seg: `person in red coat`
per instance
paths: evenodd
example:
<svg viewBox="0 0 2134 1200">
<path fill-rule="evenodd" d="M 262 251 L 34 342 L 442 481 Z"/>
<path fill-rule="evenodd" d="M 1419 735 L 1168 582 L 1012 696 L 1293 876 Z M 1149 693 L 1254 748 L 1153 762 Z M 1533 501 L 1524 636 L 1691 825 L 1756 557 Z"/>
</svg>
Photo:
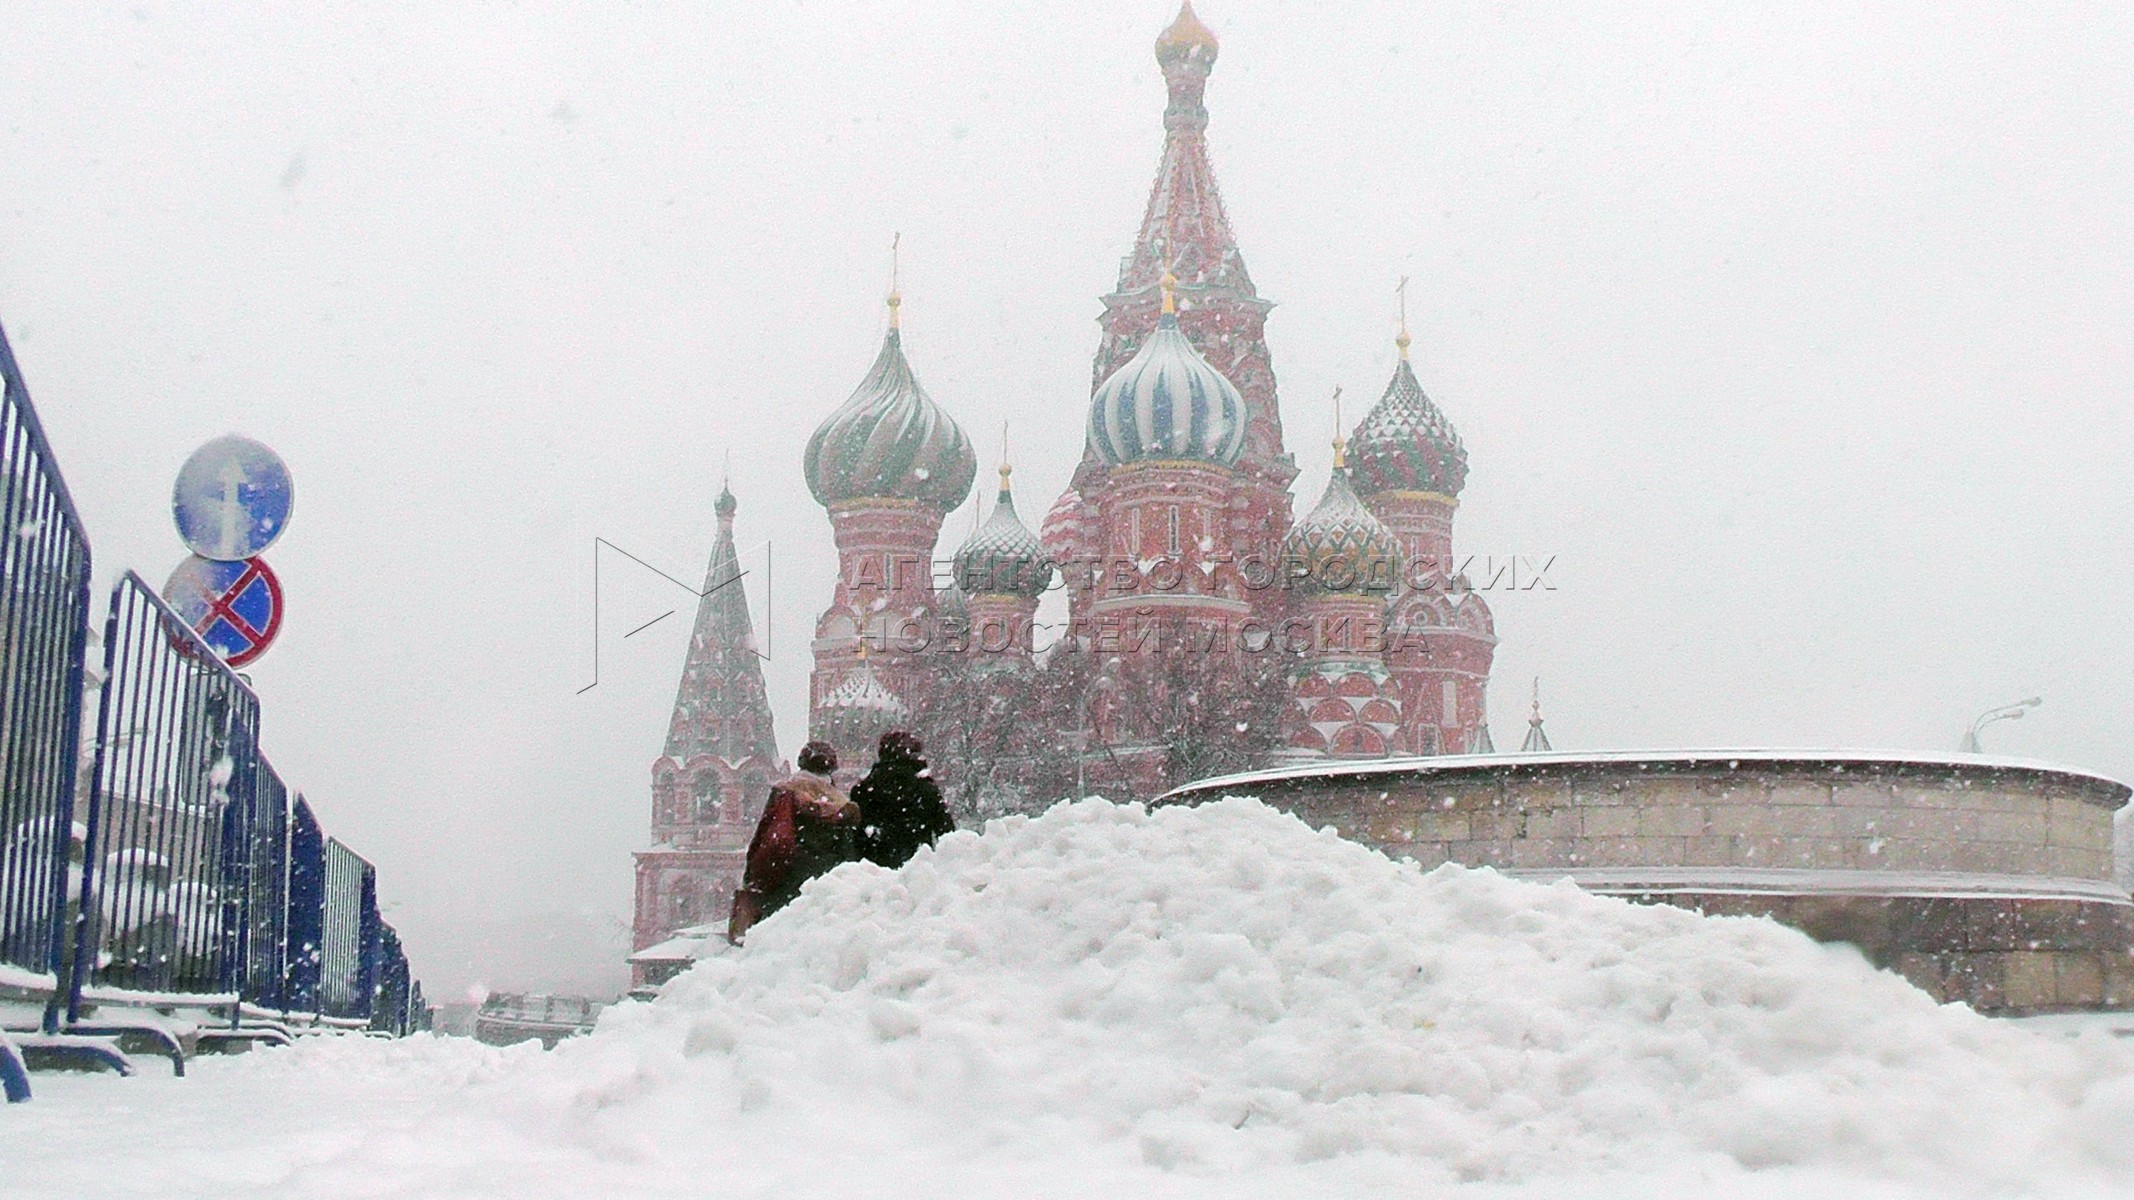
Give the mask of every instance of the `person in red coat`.
<svg viewBox="0 0 2134 1200">
<path fill-rule="evenodd" d="M 824 742 L 809 742 L 796 759 L 801 772 L 774 785 L 747 854 L 743 884 L 735 894 L 728 932 L 729 941 L 738 945 L 749 929 L 791 901 L 808 880 L 858 857 L 857 839 L 861 822 L 861 811 L 829 778 L 838 765 L 834 748 Z"/>
</svg>

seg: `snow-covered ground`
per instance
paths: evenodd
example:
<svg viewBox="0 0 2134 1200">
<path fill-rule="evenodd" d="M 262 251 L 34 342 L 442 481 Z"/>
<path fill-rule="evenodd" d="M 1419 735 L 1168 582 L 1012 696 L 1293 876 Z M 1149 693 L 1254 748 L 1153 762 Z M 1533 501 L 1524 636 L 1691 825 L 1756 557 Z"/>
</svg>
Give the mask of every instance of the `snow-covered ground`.
<svg viewBox="0 0 2134 1200">
<path fill-rule="evenodd" d="M 38 1100 L 0 1111 L 0 1196 L 429 1197 L 663 1196 L 1194 1197 L 1441 1195 L 1496 1198 L 2125 1196 L 2134 1193 L 2134 1049 L 2094 1023 L 1995 1023 L 1930 999 L 1858 958 L 1762 920 L 1705 918 L 1447 866 L 1426 875 L 1246 800 L 1151 813 L 1092 800 L 950 838 L 896 874 L 857 864 L 827 876 L 737 952 L 702 963 L 653 1003 L 612 1008 L 595 1034 L 546 1053 L 452 1039 L 328 1040 L 198 1065 L 190 1079 L 38 1076 Z"/>
</svg>

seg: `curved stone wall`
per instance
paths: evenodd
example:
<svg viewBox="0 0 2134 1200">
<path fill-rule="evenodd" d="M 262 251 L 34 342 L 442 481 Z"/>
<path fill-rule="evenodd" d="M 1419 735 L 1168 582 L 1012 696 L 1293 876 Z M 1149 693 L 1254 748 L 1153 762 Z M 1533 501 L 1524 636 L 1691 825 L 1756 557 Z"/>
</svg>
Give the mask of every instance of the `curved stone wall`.
<svg viewBox="0 0 2134 1200">
<path fill-rule="evenodd" d="M 1159 804 L 1247 794 L 1395 856 L 1428 866 L 1449 861 L 1543 879 L 1569 877 L 1593 891 L 1723 913 L 1770 915 L 1826 940 L 1848 941 L 1938 996 L 1994 1011 L 2039 1011 L 2134 1005 L 2134 903 L 2113 880 L 2113 813 L 2129 799 L 2128 786 L 2094 774 L 2035 764 L 1981 758 L 1725 751 L 1705 752 L 1467 756 L 1313 765 L 1206 780 L 1171 792 Z"/>
</svg>

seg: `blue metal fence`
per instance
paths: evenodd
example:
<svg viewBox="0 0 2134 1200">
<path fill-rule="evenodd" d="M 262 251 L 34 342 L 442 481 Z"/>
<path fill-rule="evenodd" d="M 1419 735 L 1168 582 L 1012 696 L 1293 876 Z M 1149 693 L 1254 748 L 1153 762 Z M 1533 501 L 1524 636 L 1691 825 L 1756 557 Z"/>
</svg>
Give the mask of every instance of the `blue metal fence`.
<svg viewBox="0 0 2134 1200">
<path fill-rule="evenodd" d="M 182 1071 L 178 1040 L 157 1024 L 83 1018 L 87 1006 L 122 1010 L 129 1005 L 220 1013 L 234 1028 L 250 1015 L 302 1016 L 397 1034 L 428 1028 L 430 1019 L 397 934 L 379 915 L 375 868 L 323 832 L 312 806 L 291 791 L 259 749 L 259 699 L 138 575 L 128 572 L 113 587 L 104 627 L 102 679 L 86 670 L 91 608 L 89 545 L 9 347 L 0 330 L 0 742 L 0 968 L 0 988 L 48 997 L 37 1044 L 51 1053 L 80 1033 L 157 1035 Z M 84 697 L 99 689 L 91 757 L 83 771 Z M 96 1060 L 125 1065 L 107 1043 L 73 1038 Z M 2 1070 L 8 1100 L 27 1098 L 26 1076 Z M 272 1031 L 272 1023 L 217 1033 L 225 1042 Z"/>
<path fill-rule="evenodd" d="M 337 840 L 329 838 L 325 842 L 319 1009 L 323 1015 L 348 1019 L 369 1019 L 378 933 L 375 898 L 375 868 Z"/>
<path fill-rule="evenodd" d="M 326 838 L 307 801 L 299 795 L 291 809 L 288 842 L 288 897 L 285 936 L 284 1011 L 322 1012 L 326 877 Z"/>
<path fill-rule="evenodd" d="M 408 1032 L 409 971 L 408 964 L 397 933 L 389 924 L 381 922 L 378 978 L 371 1020 L 371 1029 L 398 1035 Z"/>
<path fill-rule="evenodd" d="M 243 860 L 250 838 L 245 809 L 255 772 L 259 707 L 256 695 L 138 575 L 128 571 L 113 588 L 105 630 L 105 657 L 68 1009 L 69 1020 L 78 1019 L 85 987 L 188 996 L 225 995 L 234 1006 L 240 965 L 235 954 L 242 914 Z"/>
<path fill-rule="evenodd" d="M 73 799 L 79 747 L 83 666 L 90 610 L 90 554 L 87 539 L 4 334 L 0 333 L 0 523 L 0 962 L 57 981 L 64 945 L 68 872 L 74 822 Z"/>
<path fill-rule="evenodd" d="M 241 994 L 244 1000 L 265 1009 L 286 1009 L 284 986 L 286 974 L 289 850 L 289 815 L 287 786 L 263 755 L 259 757 L 246 820 L 251 835 L 246 857 L 244 940 L 240 959 L 245 965 Z"/>
</svg>

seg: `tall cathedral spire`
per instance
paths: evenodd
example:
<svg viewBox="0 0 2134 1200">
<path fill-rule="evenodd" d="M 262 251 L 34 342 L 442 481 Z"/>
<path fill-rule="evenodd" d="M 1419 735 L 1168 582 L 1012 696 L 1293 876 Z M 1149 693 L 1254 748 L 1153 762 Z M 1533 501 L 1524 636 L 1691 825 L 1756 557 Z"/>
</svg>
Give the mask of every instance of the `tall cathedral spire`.
<svg viewBox="0 0 2134 1200">
<path fill-rule="evenodd" d="M 737 500 L 724 484 L 715 506 L 719 530 L 706 576 L 664 752 L 681 763 L 708 753 L 734 764 L 754 756 L 771 765 L 778 761 L 771 715 L 743 587 L 734 534 Z"/>
<path fill-rule="evenodd" d="M 1239 252 L 1217 186 L 1204 135 L 1209 118 L 1203 92 L 1219 50 L 1217 39 L 1199 19 L 1188 0 L 1171 26 L 1158 39 L 1155 50 L 1169 93 L 1163 121 L 1166 134 L 1163 156 L 1134 248 L 1123 264 L 1117 292 L 1124 294 L 1154 287 L 1168 266 L 1188 290 L 1221 289 L 1241 298 L 1255 297 L 1254 287 Z"/>
<path fill-rule="evenodd" d="M 1259 297 L 1239 251 L 1211 166 L 1205 132 L 1209 117 L 1203 94 L 1220 45 L 1187 0 L 1153 48 L 1167 87 L 1162 156 L 1141 225 L 1100 318 L 1103 335 L 1093 364 L 1092 393 L 1132 361 L 1164 320 L 1166 275 L 1176 277 L 1170 293 L 1177 329 L 1196 352 L 1241 395 L 1245 428 L 1242 451 L 1232 459 L 1237 474 L 1232 497 L 1225 502 L 1232 534 L 1250 544 L 1273 545 L 1291 524 L 1288 488 L 1297 471 L 1284 445 L 1275 378 L 1265 336 L 1265 320 L 1273 305 Z M 1092 440 L 1073 483 L 1082 503 L 1099 504 L 1106 464 Z"/>
</svg>

